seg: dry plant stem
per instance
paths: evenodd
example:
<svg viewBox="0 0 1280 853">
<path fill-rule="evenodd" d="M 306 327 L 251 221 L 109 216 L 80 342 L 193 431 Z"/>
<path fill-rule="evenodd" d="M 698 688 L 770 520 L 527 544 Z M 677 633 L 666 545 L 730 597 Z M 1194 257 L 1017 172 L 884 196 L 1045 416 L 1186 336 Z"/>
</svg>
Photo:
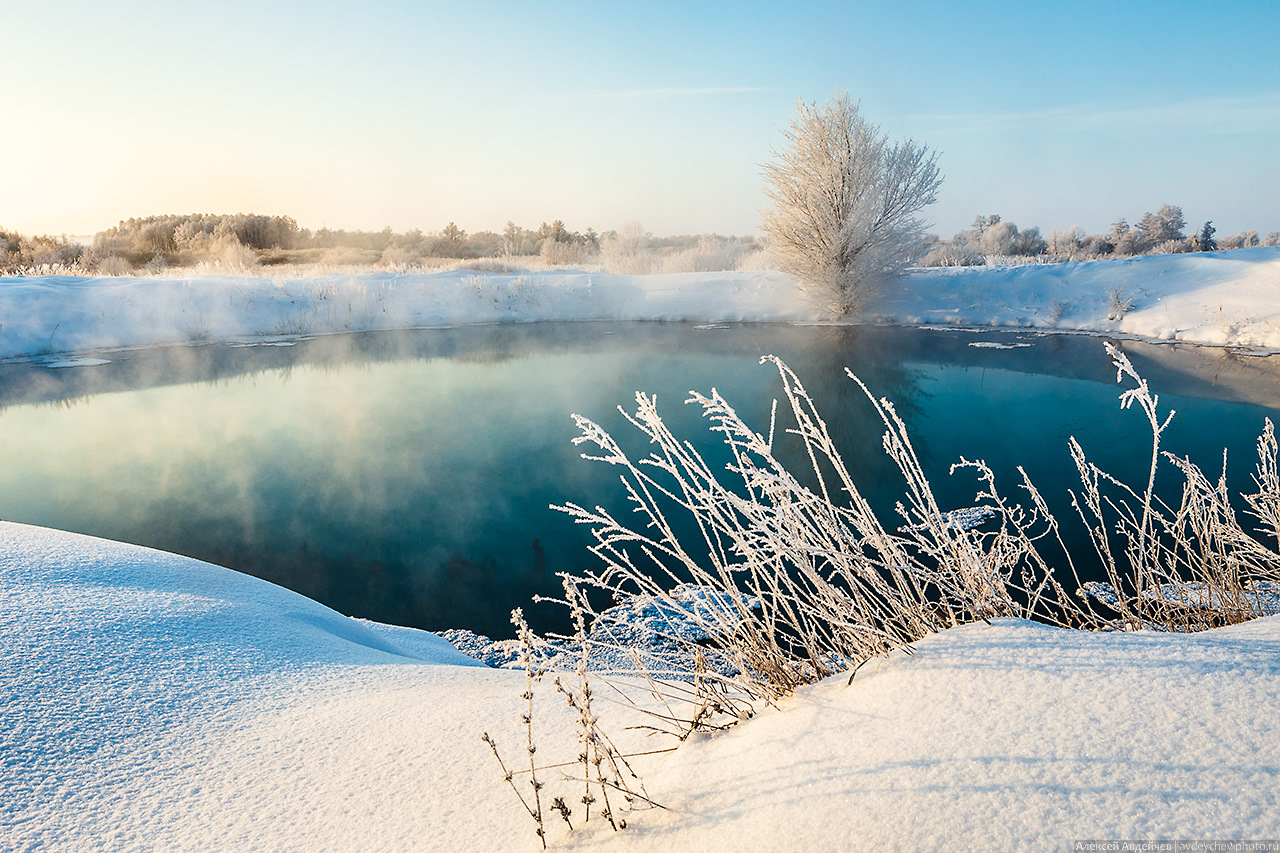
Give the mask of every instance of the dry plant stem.
<svg viewBox="0 0 1280 853">
<path fill-rule="evenodd" d="M 491 749 L 503 773 L 504 780 L 511 788 L 526 811 L 538 826 L 538 834 L 545 850 L 545 841 L 541 829 L 541 820 L 534 807 L 530 806 L 515 784 L 514 779 L 515 772 L 508 769 L 499 752 L 495 742 L 487 731 L 482 734 L 481 738 Z"/>
<path fill-rule="evenodd" d="M 530 778 L 529 783 L 533 792 L 533 806 L 530 812 L 537 825 L 536 832 L 545 850 L 546 846 L 545 830 L 540 795 L 543 784 L 538 778 L 535 757 L 537 748 L 534 742 L 532 723 L 533 711 L 533 693 L 534 683 L 542 675 L 535 665 L 533 653 L 533 634 L 523 616 L 522 609 L 518 608 L 512 611 L 511 619 L 518 632 L 521 643 L 521 655 L 526 671 L 526 689 L 522 697 L 526 702 L 526 709 L 522 717 L 526 733 L 526 749 L 530 767 Z"/>
<path fill-rule="evenodd" d="M 1258 455 L 1259 459 L 1253 481 L 1258 492 L 1244 496 L 1251 508 L 1251 515 L 1261 522 L 1275 542 L 1277 549 L 1280 549 L 1280 475 L 1277 464 L 1277 442 L 1273 423 L 1268 418 L 1263 432 L 1258 441 Z"/>
<path fill-rule="evenodd" d="M 580 748 L 578 762 L 582 765 L 583 803 L 586 810 L 585 820 L 590 820 L 591 806 L 597 801 L 592 792 L 592 783 L 596 785 L 604 806 L 602 813 L 616 832 L 625 827 L 625 820 L 618 817 L 608 795 L 610 788 L 621 791 L 629 804 L 639 799 L 656 806 L 643 792 L 643 784 L 624 756 L 600 726 L 593 708 L 593 691 L 588 673 L 592 643 L 586 631 L 585 614 L 590 604 L 572 577 L 561 574 L 566 603 L 570 606 L 580 653 L 577 669 L 580 684 L 576 693 L 558 677 L 554 684 L 565 698 L 570 708 L 577 712 Z M 635 785 L 625 780 L 629 777 Z"/>
<path fill-rule="evenodd" d="M 569 576 L 561 574 L 562 584 L 566 599 L 570 606 L 576 637 L 581 653 L 577 672 L 583 697 L 582 704 L 578 705 L 573 694 L 566 690 L 558 678 L 555 684 L 566 696 L 571 707 L 579 711 L 580 754 L 578 759 L 582 765 L 583 795 L 580 801 L 584 806 L 586 814 L 584 820 L 589 821 L 594 800 L 591 794 L 589 776 L 591 753 L 590 733 L 592 728 L 589 690 L 587 676 L 589 657 L 584 609 L 585 598 Z"/>
</svg>

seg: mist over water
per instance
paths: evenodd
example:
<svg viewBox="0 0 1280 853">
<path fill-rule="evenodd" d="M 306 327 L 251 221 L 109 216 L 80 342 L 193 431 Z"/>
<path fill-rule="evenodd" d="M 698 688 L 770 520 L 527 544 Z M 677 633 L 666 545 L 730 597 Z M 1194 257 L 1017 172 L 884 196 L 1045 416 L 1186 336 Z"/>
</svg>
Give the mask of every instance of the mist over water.
<svg viewBox="0 0 1280 853">
<path fill-rule="evenodd" d="M 1074 434 L 1099 466 L 1134 483 L 1142 479 L 1150 441 L 1140 414 L 1120 411 L 1113 371 L 1097 338 L 993 335 L 879 328 L 748 325 L 706 329 L 682 324 L 553 323 L 316 338 L 288 347 L 205 346 L 103 354 L 111 364 L 57 370 L 32 363 L 0 365 L 0 517 L 162 548 L 228 566 L 289 587 L 351 615 L 432 629 L 460 627 L 508 637 L 510 608 L 523 605 L 537 628 L 565 628 L 563 614 L 552 605 L 527 606 L 531 595 L 558 592 L 557 571 L 577 571 L 591 561 L 588 532 L 548 507 L 553 503 L 601 504 L 623 519 L 628 513 L 615 470 L 579 459 L 571 411 L 602 423 L 636 456 L 648 451 L 615 408 L 631 406 L 635 390 L 658 393 L 660 409 L 678 434 L 695 441 L 716 467 L 728 459 L 696 407 L 683 405 L 689 390 L 718 390 L 763 432 L 780 385 L 760 354 L 783 356 L 815 397 L 857 481 L 888 519 L 903 489 L 880 447 L 881 429 L 859 389 L 842 374 L 846 364 L 902 412 L 945 508 L 971 505 L 977 487 L 971 476 L 946 474 L 959 455 L 990 461 L 1008 497 L 1016 497 L 1014 466 L 1023 465 L 1070 525 L 1066 489 L 1076 484 L 1065 441 Z M 1179 409 L 1165 445 L 1216 474 L 1224 445 L 1229 448 L 1235 490 L 1245 489 L 1262 417 L 1280 415 L 1275 372 L 1267 359 L 1225 361 L 1222 351 L 1126 346 L 1166 405 Z M 1006 350 L 968 346 L 978 340 L 1030 344 Z M 780 454 L 796 470 L 806 462 L 793 448 Z"/>
</svg>

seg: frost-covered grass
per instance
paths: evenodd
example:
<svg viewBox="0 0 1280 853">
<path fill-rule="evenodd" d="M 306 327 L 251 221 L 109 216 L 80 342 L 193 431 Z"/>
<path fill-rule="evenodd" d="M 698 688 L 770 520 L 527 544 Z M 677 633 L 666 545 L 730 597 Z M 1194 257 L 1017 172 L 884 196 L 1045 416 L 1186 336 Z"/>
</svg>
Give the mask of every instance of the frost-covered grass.
<svg viewBox="0 0 1280 853">
<path fill-rule="evenodd" d="M 1068 446 L 1081 480 L 1071 502 L 1089 533 L 1094 555 L 1070 553 L 1044 498 L 1022 469 L 1017 484 L 999 484 L 984 462 L 961 459 L 954 469 L 971 469 L 977 477 L 976 505 L 960 520 L 940 508 L 905 425 L 888 399 L 877 400 L 859 383 L 884 423 L 883 447 L 903 479 L 896 521 L 874 513 L 798 377 L 777 359 L 787 411 L 762 433 L 752 427 L 715 391 L 690 397 L 731 451 L 731 463 L 722 469 L 708 465 L 692 443 L 670 431 L 651 396 L 637 392 L 635 413 L 626 417 L 648 440 L 649 455 L 633 459 L 596 423 L 577 416 L 586 458 L 618 469 L 632 517 L 570 503 L 561 509 L 592 529 L 599 564 L 579 575 L 564 575 L 566 602 L 593 630 L 575 639 L 587 659 L 619 660 L 624 671 L 641 670 L 654 679 L 655 695 L 684 710 L 667 715 L 678 735 L 735 722 L 747 706 L 775 702 L 805 684 L 857 670 L 870 660 L 957 625 L 1010 616 L 1085 630 L 1191 632 L 1280 613 L 1274 590 L 1280 590 L 1280 483 L 1274 427 L 1268 419 L 1259 441 L 1246 518 L 1234 509 L 1224 470 L 1215 483 L 1193 461 L 1162 452 L 1161 437 L 1172 418 L 1120 350 L 1108 347 L 1124 389 L 1119 402 L 1146 417 L 1152 433 L 1147 481 L 1130 487 L 1093 465 L 1073 438 Z M 644 607 L 644 628 L 666 652 L 626 658 L 636 632 L 609 630 L 629 601 Z M 1181 503 L 1169 505 L 1157 494 L 1157 480 L 1172 475 L 1181 479 Z M 1083 582 L 1076 567 L 1095 557 L 1107 580 Z M 601 591 L 618 606 L 596 614 L 590 592 Z M 809 461 L 799 470 L 783 464 L 779 446 L 794 442 L 790 458 Z M 669 690 L 672 679 L 690 686 Z"/>
</svg>

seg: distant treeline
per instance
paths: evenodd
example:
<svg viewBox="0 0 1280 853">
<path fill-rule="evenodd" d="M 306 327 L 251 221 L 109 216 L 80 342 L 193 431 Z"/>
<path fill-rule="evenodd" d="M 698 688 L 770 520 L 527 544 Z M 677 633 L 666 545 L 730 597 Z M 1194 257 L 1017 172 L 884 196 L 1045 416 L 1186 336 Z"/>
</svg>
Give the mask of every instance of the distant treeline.
<svg viewBox="0 0 1280 853">
<path fill-rule="evenodd" d="M 1014 223 L 1005 221 L 998 215 L 977 216 L 969 228 L 946 240 L 930 235 L 926 252 L 920 263 L 927 266 L 975 265 L 1004 260 L 1015 263 L 1029 259 L 1042 259 L 1048 262 L 1075 261 L 1149 254 L 1161 254 L 1280 245 L 1280 231 L 1269 232 L 1264 239 L 1254 229 L 1215 240 L 1216 230 L 1210 220 L 1189 236 L 1184 233 L 1186 223 L 1180 206 L 1166 204 L 1153 213 L 1147 211 L 1134 226 L 1124 218 L 1117 219 L 1106 233 L 1088 234 L 1078 226 L 1052 232 L 1046 238 L 1037 226 L 1020 231 Z"/>
<path fill-rule="evenodd" d="M 415 229 L 396 234 L 389 227 L 378 231 L 301 228 L 292 217 L 251 214 L 187 214 L 131 218 L 95 235 L 88 246 L 53 236 L 27 237 L 0 229 L 0 271 L 59 271 L 119 275 L 134 272 L 155 273 L 170 268 L 204 267 L 238 271 L 264 266 L 390 267 L 439 266 L 451 260 L 537 258 L 541 263 L 557 266 L 614 260 L 636 272 L 665 269 L 662 261 L 682 254 L 689 272 L 730 261 L 759 248 L 757 238 L 696 235 L 655 238 L 636 223 L 600 235 L 590 227 L 581 232 L 569 230 L 559 219 L 530 230 L 509 222 L 501 233 L 489 231 L 469 233 L 451 222 L 436 233 Z"/>
<path fill-rule="evenodd" d="M 572 231 L 559 219 L 530 230 L 509 221 L 503 230 L 468 233 L 451 222 L 437 232 L 404 232 L 301 228 L 292 217 L 251 214 L 187 214 L 131 218 L 95 235 L 87 246 L 62 236 L 25 236 L 0 228 L 0 272 L 11 274 L 53 273 L 102 275 L 155 274 L 172 268 L 214 272 L 246 272 L 263 267 L 427 269 L 481 260 L 490 265 L 593 265 L 619 273 L 682 272 L 769 268 L 767 249 L 760 238 L 708 234 L 655 237 L 633 222 L 613 232 Z M 948 240 L 929 234 L 919 264 L 927 266 L 972 265 L 988 263 L 1055 262 L 1135 255 L 1280 245 L 1280 230 L 1262 237 L 1254 230 L 1218 239 L 1210 221 L 1189 236 L 1180 206 L 1165 205 L 1131 225 L 1122 217 L 1104 234 L 1088 234 L 1078 226 L 1043 235 L 1037 226 L 1023 230 L 997 215 L 979 215 L 970 227 Z"/>
</svg>

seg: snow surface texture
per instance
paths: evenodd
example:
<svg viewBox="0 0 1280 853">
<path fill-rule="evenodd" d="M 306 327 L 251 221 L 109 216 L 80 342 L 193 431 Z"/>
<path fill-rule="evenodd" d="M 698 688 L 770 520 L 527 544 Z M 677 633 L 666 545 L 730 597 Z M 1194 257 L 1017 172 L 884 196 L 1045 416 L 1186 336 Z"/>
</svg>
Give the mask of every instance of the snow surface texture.
<svg viewBox="0 0 1280 853">
<path fill-rule="evenodd" d="M 164 552 L 0 522 L 0 847 L 7 851 L 158 850 L 535 851 L 537 839 L 478 734 L 488 729 L 510 760 L 520 755 L 523 673 L 479 666 L 430 633 L 354 620 L 264 581 Z M 864 666 L 850 686 L 843 676 L 812 686 L 728 733 L 689 741 L 674 752 L 635 759 L 650 794 L 670 810 L 635 812 L 616 836 L 599 819 L 569 835 L 560 823 L 547 824 L 554 848 L 659 851 L 1061 849 L 1082 838 L 1277 838 L 1280 830 L 1280 616 L 1194 635 L 1074 633 L 1014 620 L 967 626 L 929 637 L 914 652 Z M 538 758 L 548 764 L 574 759 L 573 718 L 548 684 L 535 691 Z M 637 720 L 596 700 L 625 751 L 666 747 L 620 728 Z M 546 771 L 548 796 L 555 794 L 556 771 Z"/>
<path fill-rule="evenodd" d="M 334 332 L 542 320 L 679 320 L 706 324 L 741 321 L 812 322 L 835 319 L 780 272 L 722 272 L 631 276 L 570 271 L 498 273 L 459 270 L 426 274 L 375 274 L 292 279 L 206 276 L 186 279 L 37 277 L 0 278 L 0 358 L 44 357 L 62 367 L 73 364 L 53 354 L 166 344 L 223 341 L 261 343 L 284 338 Z M 914 270 L 895 283 L 865 319 L 906 325 L 995 326 L 1115 333 L 1158 339 L 1280 350 L 1280 248 L 1266 247 L 1223 252 L 1153 256 L 1074 263 Z"/>
<path fill-rule="evenodd" d="M 883 321 L 909 325 L 1008 326 L 1053 330 L 1113 332 L 1153 339 L 1280 350 L 1280 248 L 1266 247 L 1222 252 L 1161 255 L 1070 263 L 912 270 L 871 313 Z"/>
</svg>

